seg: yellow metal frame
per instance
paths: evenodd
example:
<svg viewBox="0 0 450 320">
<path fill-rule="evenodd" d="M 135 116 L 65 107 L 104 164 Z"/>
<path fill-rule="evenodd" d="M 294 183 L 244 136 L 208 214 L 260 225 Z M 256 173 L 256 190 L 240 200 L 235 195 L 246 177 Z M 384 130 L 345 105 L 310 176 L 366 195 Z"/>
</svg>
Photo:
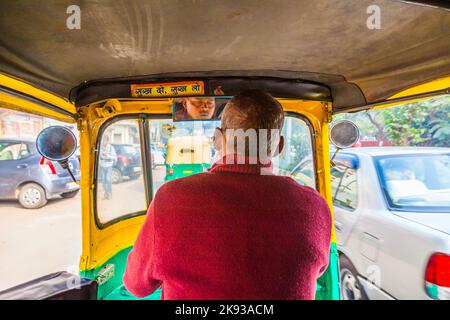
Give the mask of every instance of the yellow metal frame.
<svg viewBox="0 0 450 320">
<path fill-rule="evenodd" d="M 77 110 L 73 104 L 48 92 L 44 91 L 22 81 L 0 73 L 0 85 L 11 90 L 23 93 L 63 110 L 75 115 Z M 74 119 L 57 111 L 53 110 L 41 105 L 0 91 L 0 107 L 2 107 L 15 110 L 53 118 L 61 121 L 73 123 Z"/>
<path fill-rule="evenodd" d="M 403 91 L 392 96 L 387 99 L 388 100 L 423 94 L 436 91 L 444 90 L 450 88 L 450 76 L 446 77 L 440 78 L 411 88 Z M 405 101 L 398 101 L 390 103 L 386 102 L 385 104 L 379 105 L 373 108 L 373 110 L 382 109 L 408 103 L 412 103 L 424 100 L 430 99 L 430 97 L 425 97 L 421 98 L 409 99 Z"/>
</svg>

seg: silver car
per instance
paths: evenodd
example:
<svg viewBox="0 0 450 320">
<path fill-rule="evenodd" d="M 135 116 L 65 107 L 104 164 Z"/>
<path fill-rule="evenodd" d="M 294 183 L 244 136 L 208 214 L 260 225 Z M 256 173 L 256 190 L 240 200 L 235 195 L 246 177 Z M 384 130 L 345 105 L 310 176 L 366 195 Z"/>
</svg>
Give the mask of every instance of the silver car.
<svg viewBox="0 0 450 320">
<path fill-rule="evenodd" d="M 450 299 L 450 148 L 404 147 L 382 147 L 380 148 L 355 148 L 340 152 L 335 159 L 335 166 L 331 168 L 334 215 L 340 261 L 341 295 L 343 299 Z"/>
</svg>

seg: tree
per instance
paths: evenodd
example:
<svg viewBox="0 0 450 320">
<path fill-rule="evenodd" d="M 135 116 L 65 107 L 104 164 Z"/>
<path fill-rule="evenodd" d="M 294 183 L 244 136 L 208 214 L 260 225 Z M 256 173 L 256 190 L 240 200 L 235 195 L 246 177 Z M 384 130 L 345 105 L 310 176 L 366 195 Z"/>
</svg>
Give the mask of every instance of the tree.
<svg viewBox="0 0 450 320">
<path fill-rule="evenodd" d="M 367 139 L 374 138 L 380 141 L 387 139 L 394 145 L 401 146 L 427 146 L 450 147 L 450 95 L 446 95 L 426 100 L 402 105 L 389 108 L 336 116 L 334 120 L 348 119 L 355 122 L 361 130 L 361 136 Z"/>
</svg>

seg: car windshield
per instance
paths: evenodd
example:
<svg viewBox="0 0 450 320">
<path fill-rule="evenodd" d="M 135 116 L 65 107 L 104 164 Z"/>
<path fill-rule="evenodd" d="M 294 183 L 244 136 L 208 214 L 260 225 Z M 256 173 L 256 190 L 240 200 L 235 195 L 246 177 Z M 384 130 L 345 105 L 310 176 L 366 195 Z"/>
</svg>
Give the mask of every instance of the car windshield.
<svg viewBox="0 0 450 320">
<path fill-rule="evenodd" d="M 450 154 L 422 154 L 418 155 L 386 156 L 376 159 L 377 166 L 382 186 L 391 208 L 406 211 L 435 212 L 450 212 Z"/>
</svg>

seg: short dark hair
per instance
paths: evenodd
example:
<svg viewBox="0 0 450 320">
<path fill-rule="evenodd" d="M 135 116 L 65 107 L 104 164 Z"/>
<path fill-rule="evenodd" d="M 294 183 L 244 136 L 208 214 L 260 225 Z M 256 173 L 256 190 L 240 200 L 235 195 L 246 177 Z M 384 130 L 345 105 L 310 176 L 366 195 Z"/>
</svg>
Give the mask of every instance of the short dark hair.
<svg viewBox="0 0 450 320">
<path fill-rule="evenodd" d="M 272 148 L 275 147 L 272 143 L 272 130 L 277 130 L 279 136 L 281 132 L 284 122 L 284 112 L 280 103 L 269 94 L 261 90 L 253 89 L 241 92 L 230 100 L 225 107 L 222 114 L 222 132 L 225 133 L 229 130 L 233 131 L 242 130 L 246 132 L 249 130 L 255 130 L 257 134 L 257 143 L 256 150 L 260 156 L 260 151 L 267 151 L 267 155 L 272 154 Z M 250 147 L 251 141 L 247 135 L 245 138 L 245 155 L 249 157 L 251 148 Z M 236 153 L 242 153 L 238 151 L 238 140 L 235 135 L 228 143 L 232 143 L 232 147 Z M 260 135 L 263 134 L 263 130 L 267 130 L 267 136 L 265 141 L 260 141 Z"/>
</svg>

